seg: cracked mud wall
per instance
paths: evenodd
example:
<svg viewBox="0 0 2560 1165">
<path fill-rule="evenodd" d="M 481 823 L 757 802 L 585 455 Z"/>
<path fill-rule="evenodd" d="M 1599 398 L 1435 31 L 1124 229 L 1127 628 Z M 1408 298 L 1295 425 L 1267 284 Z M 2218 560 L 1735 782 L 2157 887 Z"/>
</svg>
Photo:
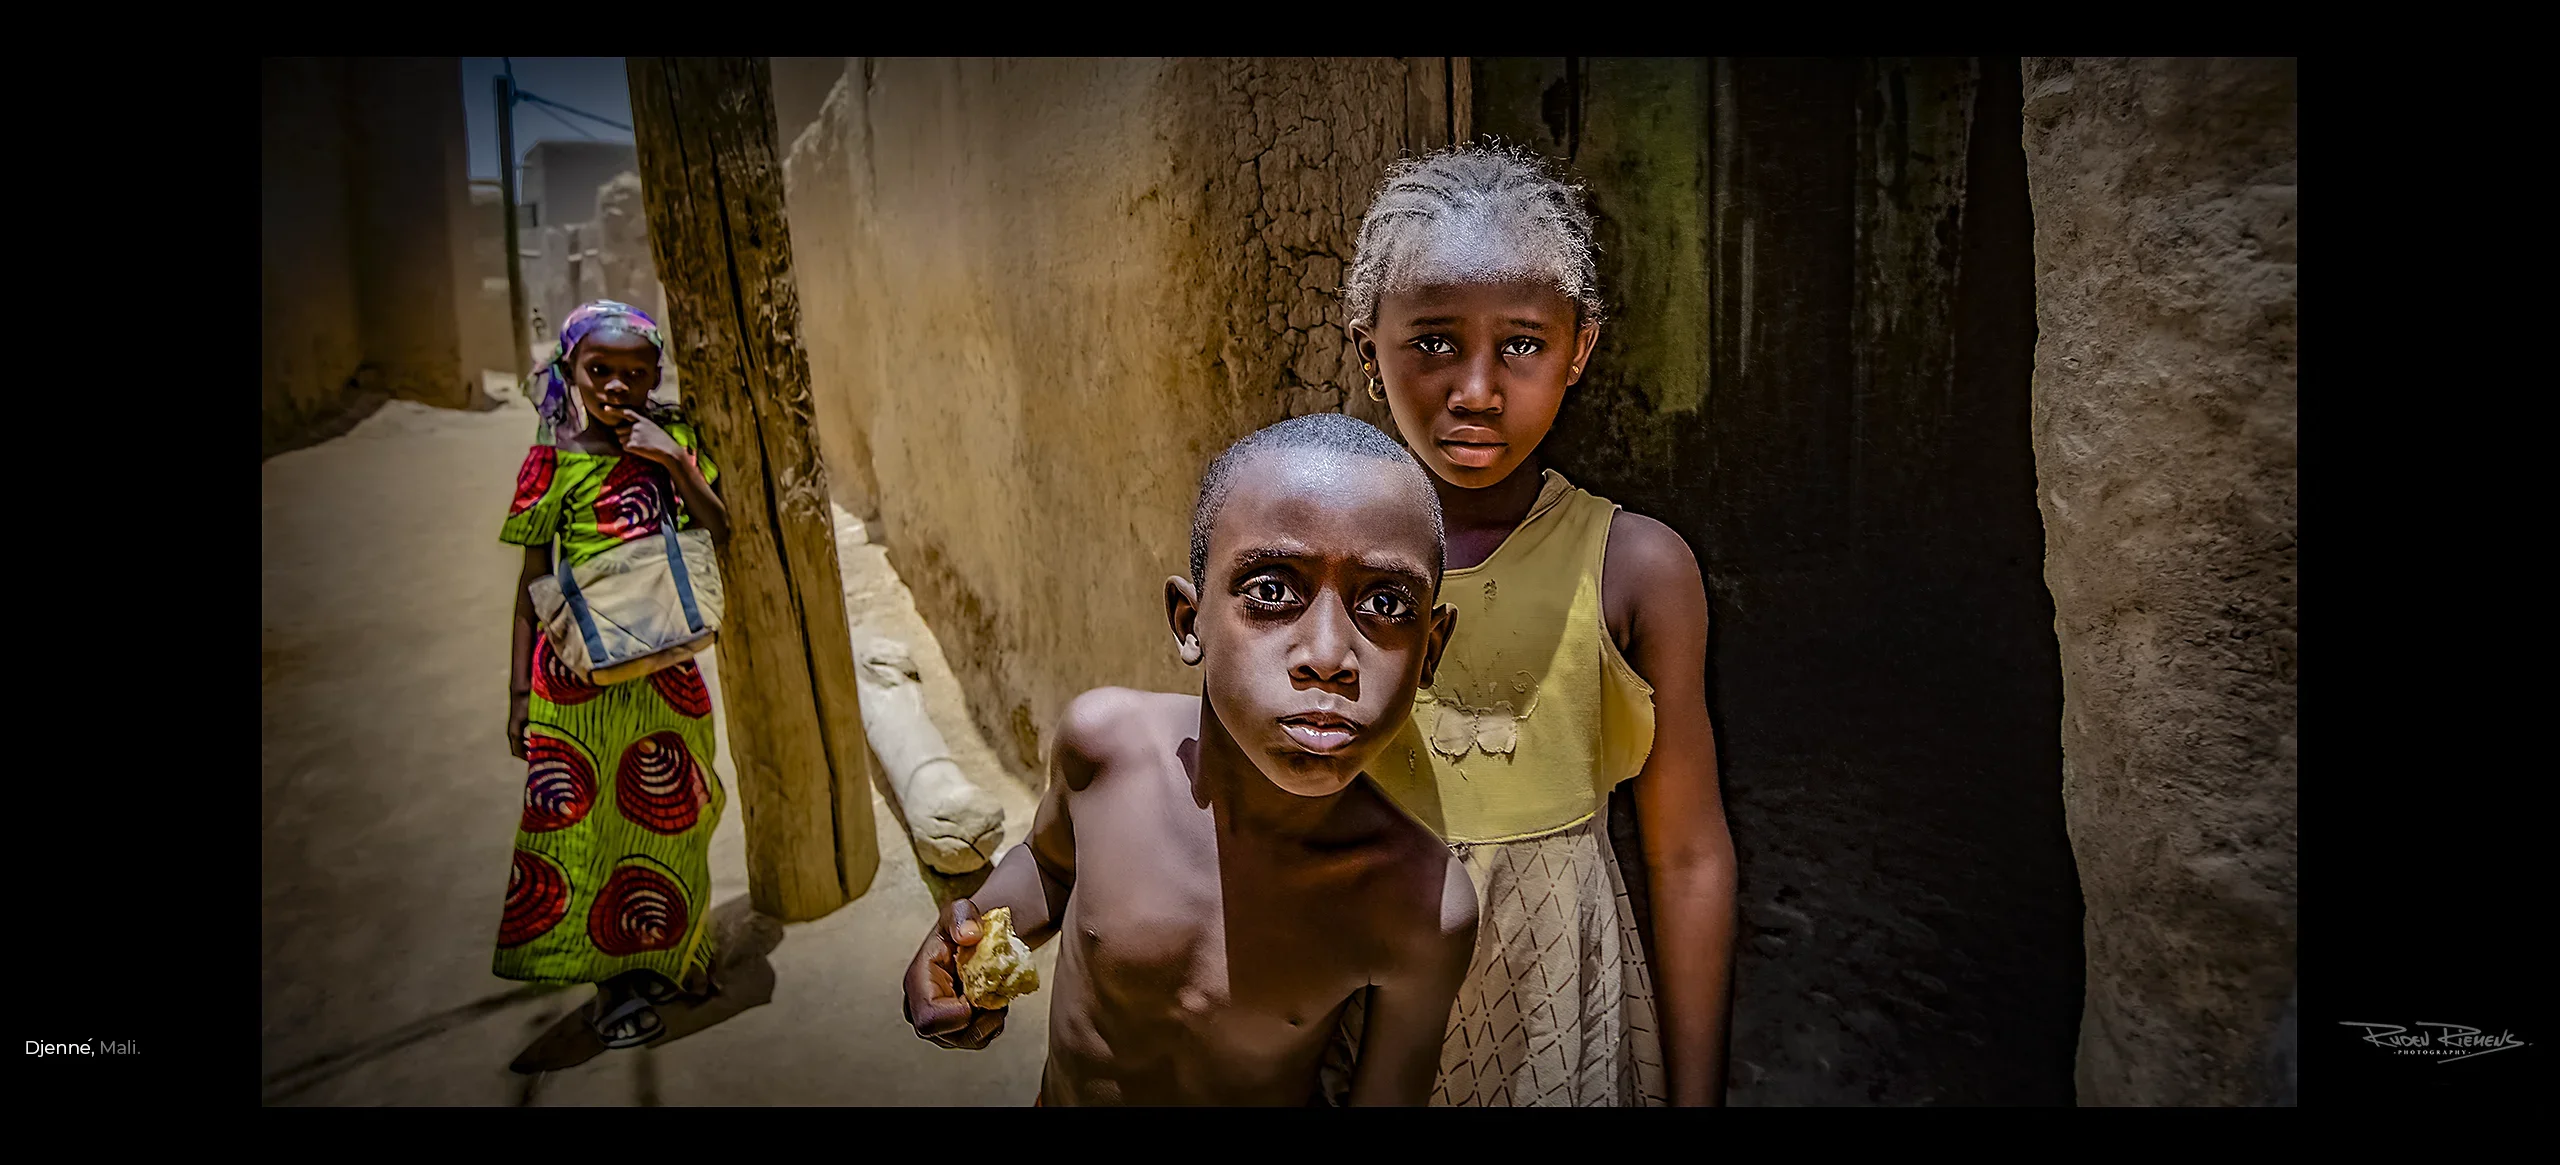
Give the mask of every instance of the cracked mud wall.
<svg viewBox="0 0 2560 1165">
<path fill-rule="evenodd" d="M 2052 193 L 2027 181 L 2037 131 L 2014 59 L 1503 60 L 980 62 L 850 60 L 792 147 L 788 178 L 821 440 L 842 504 L 869 517 L 950 654 L 980 721 L 1027 774 L 1063 701 L 1101 682 L 1182 690 L 1197 681 L 1164 650 L 1161 581 L 1185 570 L 1185 526 L 1199 468 L 1229 439 L 1292 413 L 1338 408 L 1367 417 L 1333 295 L 1368 191 L 1393 154 L 1471 125 L 1568 159 L 1591 186 L 1616 322 L 1558 425 L 1554 460 L 1585 485 L 1679 529 L 1705 561 L 1714 613 L 1708 678 L 1743 877 L 1745 924 L 1734 1035 L 1736 1103 L 2066 1103 L 2090 1097 L 2083 1042 L 2083 875 L 2092 880 L 2090 934 L 2124 863 L 2071 849 L 2124 807 L 2065 818 L 2063 693 L 2112 642 L 2075 635 L 2068 562 L 2097 553 L 2053 521 L 2050 423 L 2031 411 L 2040 293 L 2066 297 L 2038 240 Z M 2088 1007 L 2118 989 L 2092 936 Z M 2179 1071 L 2140 1047 L 2126 1055 L 2152 1078 Z"/>
<path fill-rule="evenodd" d="M 1365 406 L 1336 296 L 1369 192 L 1398 149 L 1446 141 L 1448 77 L 1441 61 L 854 60 L 792 143 L 786 173 L 821 442 L 842 505 L 869 518 L 953 663 L 986 730 L 1011 746 L 1006 762 L 1029 774 L 1065 701 L 1101 683 L 1186 691 L 1198 681 L 1171 653 L 1161 597 L 1165 578 L 1187 572 L 1189 512 L 1204 465 L 1233 438 L 1295 413 Z"/>
<path fill-rule="evenodd" d="M 2088 996 L 2079 1049 L 2078 1093 L 2083 1104 L 2252 1104 L 2289 1096 L 2296 923 L 2295 583 L 2296 263 L 2295 81 L 2293 61 L 2030 59 L 2024 63 L 2025 142 L 2034 207 L 2039 335 L 2034 367 L 2034 443 L 2064 679 L 2064 800 L 2087 901 Z"/>
</svg>

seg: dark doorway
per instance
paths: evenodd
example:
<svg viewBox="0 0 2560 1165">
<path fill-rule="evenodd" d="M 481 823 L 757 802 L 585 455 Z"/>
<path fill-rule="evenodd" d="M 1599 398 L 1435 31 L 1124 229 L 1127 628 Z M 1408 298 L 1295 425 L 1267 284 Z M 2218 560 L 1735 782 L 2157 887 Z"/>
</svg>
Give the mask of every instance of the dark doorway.
<svg viewBox="0 0 2560 1165">
<path fill-rule="evenodd" d="M 1616 316 L 1550 447 L 1560 468 L 1580 484 L 1682 532 L 1707 567 L 1712 607 L 1709 685 L 1743 886 L 1731 1101 L 1736 1104 L 2070 1104 L 2082 988 L 2081 895 L 2062 821 L 2059 675 L 2028 426 L 2035 311 L 2017 59 L 1646 60 L 1478 59 L 1475 126 L 1570 161 L 1600 216 L 1601 281 Z M 1624 804 L 1614 812 L 1622 854 L 1636 851 Z"/>
</svg>

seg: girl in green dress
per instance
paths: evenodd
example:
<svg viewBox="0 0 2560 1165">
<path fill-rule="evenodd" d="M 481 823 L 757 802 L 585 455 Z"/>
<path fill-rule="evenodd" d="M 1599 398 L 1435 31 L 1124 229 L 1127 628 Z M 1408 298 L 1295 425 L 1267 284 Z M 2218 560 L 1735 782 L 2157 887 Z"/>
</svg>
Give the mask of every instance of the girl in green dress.
<svg viewBox="0 0 2560 1165">
<path fill-rule="evenodd" d="M 516 598 L 508 740 L 530 767 L 492 970 L 505 979 L 599 987 L 589 1020 L 608 1048 L 646 1044 L 664 1029 L 652 1005 L 711 993 L 708 846 L 727 799 L 713 768 L 715 734 L 708 691 L 694 661 L 605 688 L 586 684 L 562 664 L 539 627 L 526 585 L 558 567 L 574 566 L 627 541 L 655 536 L 670 509 L 681 528 L 701 527 L 725 543 L 728 513 L 714 489 L 719 471 L 701 449 L 699 435 L 676 410 L 651 404 L 665 345 L 654 321 L 628 305 L 600 300 L 583 306 L 564 323 L 557 355 L 546 369 L 536 439 L 521 468 L 501 540 L 526 548 Z"/>
</svg>

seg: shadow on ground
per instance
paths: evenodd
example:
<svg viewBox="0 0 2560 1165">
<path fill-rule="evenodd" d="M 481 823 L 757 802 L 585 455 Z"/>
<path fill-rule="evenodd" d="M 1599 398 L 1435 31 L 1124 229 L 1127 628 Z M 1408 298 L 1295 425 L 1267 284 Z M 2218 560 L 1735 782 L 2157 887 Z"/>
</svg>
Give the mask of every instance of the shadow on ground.
<svg viewBox="0 0 2560 1165">
<path fill-rule="evenodd" d="M 709 919 L 717 955 L 715 965 L 716 992 L 704 1000 L 675 1002 L 655 1008 L 666 1026 L 662 1034 L 643 1048 L 660 1048 L 772 1001 L 776 980 L 769 958 L 786 934 L 782 923 L 755 912 L 743 895 L 717 906 Z M 516 1073 L 530 1075 L 578 1067 L 608 1050 L 587 1019 L 589 1008 L 583 998 L 521 1052 L 509 1068 Z"/>
<path fill-rule="evenodd" d="M 404 1025 L 391 1031 L 306 1060 L 273 1073 L 262 1082 L 262 1103 L 274 1104 L 300 1094 L 373 1061 L 523 1003 L 563 993 L 567 988 L 529 983 Z"/>
</svg>

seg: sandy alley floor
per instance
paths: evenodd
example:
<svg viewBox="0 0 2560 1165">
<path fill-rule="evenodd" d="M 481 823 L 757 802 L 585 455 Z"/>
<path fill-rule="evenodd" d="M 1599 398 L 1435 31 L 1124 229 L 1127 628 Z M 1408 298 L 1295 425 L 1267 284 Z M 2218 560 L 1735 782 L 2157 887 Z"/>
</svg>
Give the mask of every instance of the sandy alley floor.
<svg viewBox="0 0 2560 1165">
<path fill-rule="evenodd" d="M 771 999 L 640 1051 L 606 1052 L 572 1068 L 521 1076 L 507 1066 L 590 995 L 511 984 L 488 971 L 524 774 L 503 743 L 510 607 L 520 552 L 495 540 L 533 424 L 522 404 L 474 415 L 394 402 L 344 437 L 266 461 L 262 469 L 262 1099 L 269 1104 L 617 1105 L 640 1104 L 1029 1104 L 1036 1090 L 1045 1041 L 1045 992 L 1018 1003 L 1005 1036 L 983 1053 L 950 1052 L 915 1039 L 900 1016 L 899 976 L 949 886 L 918 863 L 893 812 L 874 790 L 882 867 L 869 893 L 826 918 L 785 927 L 747 913 L 743 826 L 724 725 L 716 768 L 732 799 L 712 845 L 715 915 L 742 963 L 728 973 L 751 1000 L 769 974 Z M 1008 846 L 1023 836 L 1035 794 L 1005 774 L 967 714 L 947 664 L 879 548 L 862 543 L 859 524 L 842 516 L 842 566 L 856 643 L 874 633 L 907 641 L 924 674 L 930 713 L 965 770 L 1005 804 Z M 717 699 L 716 662 L 703 666 Z"/>
</svg>

